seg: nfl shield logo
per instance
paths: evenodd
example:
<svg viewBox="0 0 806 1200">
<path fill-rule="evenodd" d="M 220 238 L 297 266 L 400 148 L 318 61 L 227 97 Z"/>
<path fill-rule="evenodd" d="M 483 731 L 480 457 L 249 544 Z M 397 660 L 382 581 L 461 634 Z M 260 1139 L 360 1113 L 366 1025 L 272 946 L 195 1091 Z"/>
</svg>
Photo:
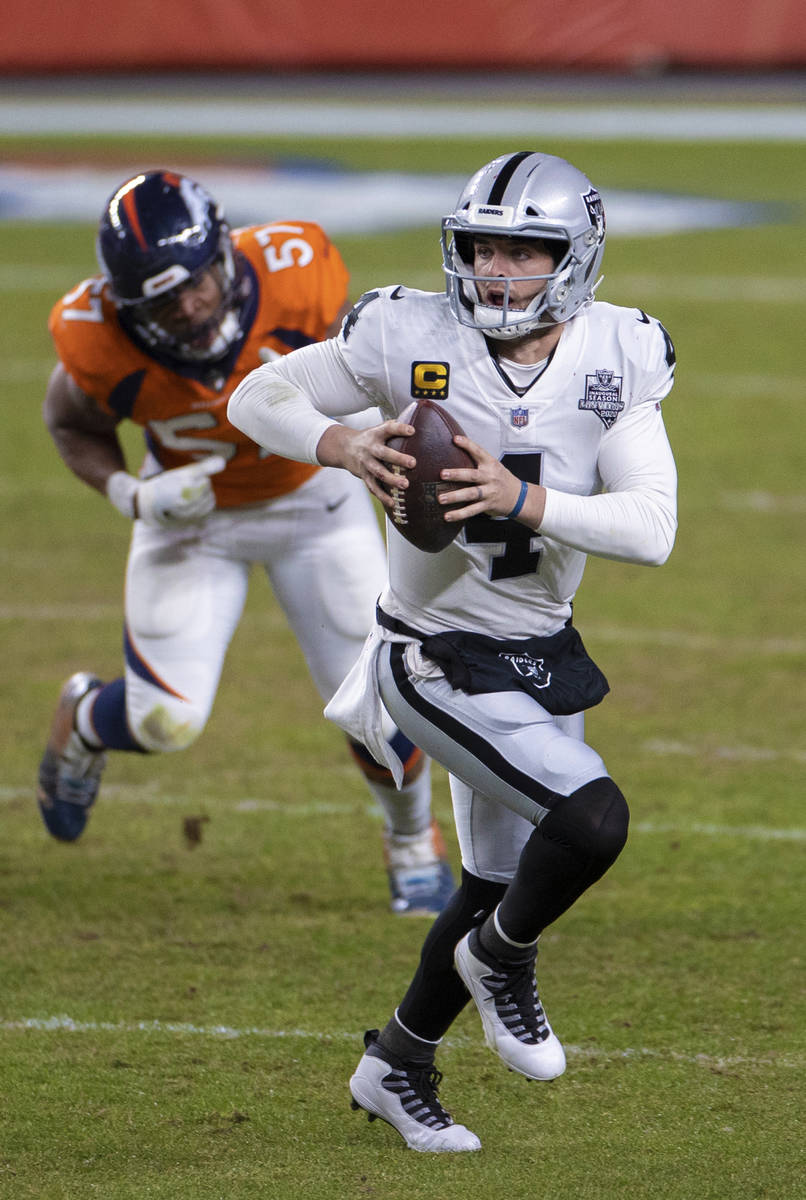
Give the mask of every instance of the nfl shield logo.
<svg viewBox="0 0 806 1200">
<path fill-rule="evenodd" d="M 523 428 L 528 424 L 529 416 L 528 408 L 521 407 L 510 409 L 510 415 L 511 425 L 515 428 Z"/>
</svg>

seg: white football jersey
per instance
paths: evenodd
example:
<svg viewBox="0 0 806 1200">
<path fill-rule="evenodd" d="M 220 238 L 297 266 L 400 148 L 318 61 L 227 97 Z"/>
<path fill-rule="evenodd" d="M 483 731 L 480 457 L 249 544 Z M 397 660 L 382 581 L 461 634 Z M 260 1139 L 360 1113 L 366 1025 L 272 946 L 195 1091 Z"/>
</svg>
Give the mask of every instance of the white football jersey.
<svg viewBox="0 0 806 1200">
<path fill-rule="evenodd" d="M 660 323 L 639 310 L 595 302 L 568 321 L 544 371 L 525 389 L 508 377 L 482 334 L 455 321 L 445 295 L 392 286 L 364 294 L 346 319 L 339 338 L 303 349 L 253 374 L 271 372 L 289 380 L 320 413 L 335 415 L 377 405 L 385 418 L 397 417 L 417 398 L 430 398 L 446 408 L 470 438 L 502 461 L 518 478 L 547 487 L 546 510 L 539 535 L 517 520 L 479 516 L 470 519 L 453 543 L 435 555 L 416 550 L 388 521 L 389 581 L 380 601 L 386 612 L 427 633 L 459 628 L 510 638 L 553 633 L 567 621 L 588 553 L 637 562 L 663 562 L 671 547 L 676 523 L 676 473 L 659 406 L 673 384 L 673 345 Z M 290 418 L 282 431 L 289 440 L 273 443 L 278 453 L 311 455 L 324 426 L 319 416 L 306 430 Z M 259 422 L 246 430 L 265 445 Z M 276 417 L 269 416 L 268 434 L 277 437 Z"/>
<path fill-rule="evenodd" d="M 337 346 L 352 375 L 388 416 L 397 416 L 416 398 L 429 397 L 445 407 L 471 439 L 500 459 L 517 477 L 572 496 L 591 496 L 619 484 L 612 467 L 604 480 L 600 466 L 601 449 L 630 423 L 655 429 L 646 449 L 651 450 L 662 422 L 658 404 L 672 386 L 674 353 L 664 328 L 640 311 L 597 302 L 567 324 L 546 369 L 525 392 L 509 380 L 480 333 L 456 323 L 444 296 L 397 287 L 366 294 L 347 319 Z M 552 632 L 565 622 L 584 570 L 585 552 L 546 535 L 546 520 L 539 536 L 517 521 L 483 516 L 471 518 L 452 545 L 435 555 L 414 548 L 388 523 L 390 578 L 382 603 L 386 609 L 426 632 L 452 628 L 472 629 L 513 638 Z"/>
</svg>

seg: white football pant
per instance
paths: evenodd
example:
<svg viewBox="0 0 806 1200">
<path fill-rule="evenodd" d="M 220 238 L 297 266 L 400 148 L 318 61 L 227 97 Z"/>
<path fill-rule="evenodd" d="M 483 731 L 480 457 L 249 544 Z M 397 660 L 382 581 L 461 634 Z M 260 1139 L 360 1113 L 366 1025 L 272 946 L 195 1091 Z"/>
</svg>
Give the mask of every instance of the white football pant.
<svg viewBox="0 0 806 1200">
<path fill-rule="evenodd" d="M 134 736 L 145 749 L 159 751 L 182 749 L 198 736 L 210 716 L 228 646 L 243 612 L 252 564 L 261 565 L 303 653 L 313 681 L 323 700 L 327 702 L 358 656 L 374 618 L 374 605 L 386 579 L 385 548 L 371 499 L 362 482 L 344 471 L 325 467 L 292 493 L 262 504 L 215 512 L 195 526 L 170 531 L 135 522 L 127 569 L 125 591 L 127 720 Z M 276 678 L 266 685 L 276 690 L 283 682 Z"/>
</svg>

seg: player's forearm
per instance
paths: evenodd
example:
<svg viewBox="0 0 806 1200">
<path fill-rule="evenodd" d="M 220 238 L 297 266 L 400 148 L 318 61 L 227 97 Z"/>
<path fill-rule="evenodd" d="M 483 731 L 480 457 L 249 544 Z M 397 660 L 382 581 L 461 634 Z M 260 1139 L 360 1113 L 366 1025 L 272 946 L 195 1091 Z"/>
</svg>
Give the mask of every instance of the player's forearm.
<svg viewBox="0 0 806 1200">
<path fill-rule="evenodd" d="M 333 466 L 351 469 L 349 452 L 350 442 L 356 437 L 356 431 L 351 429 L 340 423 L 331 423 L 324 431 L 317 445 L 317 461 L 324 466 Z"/>
<path fill-rule="evenodd" d="M 63 461 L 78 478 L 101 493 L 105 492 L 107 481 L 113 473 L 126 470 L 125 459 L 116 434 L 87 431 L 79 428 L 56 424 L 48 426 L 49 432 Z"/>
</svg>

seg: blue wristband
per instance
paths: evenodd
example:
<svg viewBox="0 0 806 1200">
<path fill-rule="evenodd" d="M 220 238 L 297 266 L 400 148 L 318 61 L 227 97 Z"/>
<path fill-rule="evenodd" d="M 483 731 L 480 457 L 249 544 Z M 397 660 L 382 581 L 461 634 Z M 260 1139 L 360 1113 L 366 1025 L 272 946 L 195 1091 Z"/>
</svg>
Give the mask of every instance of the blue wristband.
<svg viewBox="0 0 806 1200">
<path fill-rule="evenodd" d="M 518 498 L 512 510 L 506 515 L 508 519 L 516 518 L 520 513 L 526 499 L 528 491 L 528 483 L 523 480 Z"/>
</svg>

